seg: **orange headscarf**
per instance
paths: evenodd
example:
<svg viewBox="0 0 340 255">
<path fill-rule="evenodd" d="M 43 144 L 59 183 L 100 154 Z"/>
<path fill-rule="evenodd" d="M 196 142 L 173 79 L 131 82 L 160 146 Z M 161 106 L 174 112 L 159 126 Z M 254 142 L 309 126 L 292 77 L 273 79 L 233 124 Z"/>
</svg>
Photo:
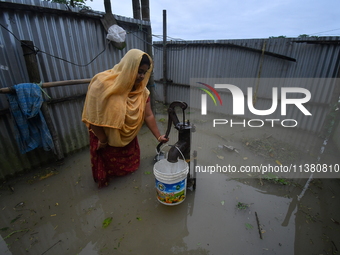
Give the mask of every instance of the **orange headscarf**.
<svg viewBox="0 0 340 255">
<path fill-rule="evenodd" d="M 149 95 L 149 91 L 146 87 L 153 67 L 151 57 L 139 49 L 133 49 L 128 51 L 118 64 L 111 69 L 100 73 L 94 76 L 89 85 L 82 114 L 82 121 L 88 125 L 91 124 L 103 127 L 108 138 L 108 144 L 112 146 L 122 147 L 131 142 L 138 133 L 144 121 L 145 109 L 146 102 Z M 142 57 L 145 54 L 150 58 L 151 65 L 143 80 L 135 90 L 131 91 L 135 82 Z"/>
</svg>

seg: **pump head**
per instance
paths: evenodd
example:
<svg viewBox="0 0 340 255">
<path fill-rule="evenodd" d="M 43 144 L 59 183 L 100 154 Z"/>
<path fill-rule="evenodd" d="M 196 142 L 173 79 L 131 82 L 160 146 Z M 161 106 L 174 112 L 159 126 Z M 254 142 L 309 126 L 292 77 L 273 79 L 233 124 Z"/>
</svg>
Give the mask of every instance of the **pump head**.
<svg viewBox="0 0 340 255">
<path fill-rule="evenodd" d="M 191 125 L 189 121 L 185 121 L 185 110 L 187 107 L 187 103 L 179 101 L 174 101 L 169 105 L 168 110 L 168 125 L 167 130 L 165 136 L 168 137 L 171 129 L 172 123 L 178 131 L 178 140 L 175 145 L 173 145 L 168 154 L 168 162 L 176 163 L 182 152 L 185 158 L 190 160 L 190 157 L 191 132 L 195 131 L 194 125 Z M 175 109 L 175 107 L 180 107 L 182 110 L 183 120 L 181 123 L 178 119 Z M 161 142 L 157 147 L 157 153 L 160 153 L 160 147 L 162 144 Z"/>
</svg>

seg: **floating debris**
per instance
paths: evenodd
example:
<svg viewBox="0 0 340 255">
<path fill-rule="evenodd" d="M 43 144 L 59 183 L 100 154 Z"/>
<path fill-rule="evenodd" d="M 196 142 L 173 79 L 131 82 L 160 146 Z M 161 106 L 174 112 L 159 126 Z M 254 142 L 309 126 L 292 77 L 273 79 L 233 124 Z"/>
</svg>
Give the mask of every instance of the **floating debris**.
<svg viewBox="0 0 340 255">
<path fill-rule="evenodd" d="M 58 174 L 58 172 L 54 171 L 52 171 L 40 177 L 39 180 L 43 180 L 48 178 L 54 175 Z"/>
<path fill-rule="evenodd" d="M 224 157 L 220 155 L 217 155 L 217 159 L 218 158 L 222 160 L 224 159 Z"/>
<path fill-rule="evenodd" d="M 235 148 L 233 146 L 223 145 L 223 148 L 229 151 L 233 152 L 233 151 L 237 153 L 239 153 L 239 151 Z"/>
<path fill-rule="evenodd" d="M 250 205 L 240 202 L 238 202 L 238 204 L 236 206 L 238 209 L 243 210 L 247 209 L 249 206 Z"/>
<path fill-rule="evenodd" d="M 10 223 L 13 223 L 19 219 L 20 219 L 23 214 L 21 214 L 19 215 L 13 219 L 12 219 Z"/>
<path fill-rule="evenodd" d="M 21 206 L 21 208 L 25 206 L 25 202 L 20 202 L 14 206 L 14 209 L 20 208 Z"/>
<path fill-rule="evenodd" d="M 108 218 L 107 218 L 103 221 L 102 226 L 104 228 L 108 227 L 112 221 L 112 219 L 114 218 L 110 217 Z"/>
<path fill-rule="evenodd" d="M 272 173 L 268 173 L 262 176 L 262 178 L 263 180 L 270 181 L 274 183 L 285 185 L 287 185 L 291 184 L 287 179 L 278 177 L 278 176 Z"/>
<path fill-rule="evenodd" d="M 219 145 L 218 147 L 222 149 L 224 149 L 230 152 L 234 152 L 239 153 L 239 152 L 235 147 L 228 145 Z"/>
<path fill-rule="evenodd" d="M 14 234 L 16 233 L 25 232 L 29 231 L 29 229 L 24 229 L 20 230 L 17 230 L 12 232 L 8 235 L 3 238 L 5 240 L 9 238 Z"/>
<path fill-rule="evenodd" d="M 257 212 L 255 212 L 256 220 L 259 232 L 260 239 L 264 239 L 262 237 L 262 233 L 266 232 L 264 231 L 263 231 L 260 225 L 260 222 L 258 217 Z"/>
<path fill-rule="evenodd" d="M 249 230 L 253 229 L 253 226 L 251 224 L 247 223 L 245 223 L 245 226 L 247 230 Z"/>
<path fill-rule="evenodd" d="M 340 225 L 340 223 L 332 218 L 331 217 L 331 221 L 338 225 Z"/>
<path fill-rule="evenodd" d="M 295 162 L 301 156 L 302 152 L 291 145 L 287 143 L 278 140 L 271 136 L 267 136 L 263 138 L 251 139 L 244 139 L 243 142 L 249 149 L 258 155 L 268 159 L 273 159 L 279 165 L 291 163 Z"/>
</svg>

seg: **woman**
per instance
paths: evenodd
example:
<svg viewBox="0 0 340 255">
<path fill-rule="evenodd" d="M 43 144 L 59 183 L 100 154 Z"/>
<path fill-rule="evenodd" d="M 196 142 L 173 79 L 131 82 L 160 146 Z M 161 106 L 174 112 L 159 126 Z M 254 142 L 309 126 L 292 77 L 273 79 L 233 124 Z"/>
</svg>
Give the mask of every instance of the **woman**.
<svg viewBox="0 0 340 255">
<path fill-rule="evenodd" d="M 82 121 L 88 126 L 90 135 L 90 149 L 93 179 L 98 183 L 98 187 L 108 186 L 110 177 L 118 176 L 122 176 L 137 170 L 140 164 L 140 150 L 137 138 L 137 135 L 144 121 L 148 127 L 159 142 L 166 142 L 169 140 L 165 136 L 160 134 L 153 114 L 151 108 L 148 89 L 146 87 L 153 67 L 151 58 L 145 53 L 137 49 L 132 49 L 126 53 L 119 63 L 115 65 L 112 69 L 100 73 L 94 76 L 90 83 L 85 101 L 82 117 Z"/>
</svg>

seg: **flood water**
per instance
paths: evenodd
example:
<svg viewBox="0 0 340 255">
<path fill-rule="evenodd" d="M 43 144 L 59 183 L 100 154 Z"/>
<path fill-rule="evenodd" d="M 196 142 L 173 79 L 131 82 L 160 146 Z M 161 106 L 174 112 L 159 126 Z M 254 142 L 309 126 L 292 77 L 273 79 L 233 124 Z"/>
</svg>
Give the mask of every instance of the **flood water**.
<svg viewBox="0 0 340 255">
<path fill-rule="evenodd" d="M 229 166 L 238 169 L 242 167 L 258 165 L 274 166 L 287 165 L 299 166 L 305 164 L 339 164 L 339 153 L 330 141 L 322 151 L 323 139 L 307 133 L 291 129 L 288 131 L 281 128 L 259 129 L 218 127 L 212 133 L 209 121 L 196 117 L 194 111 L 186 117 L 196 124 L 196 131 L 192 135 L 192 150 L 197 150 L 197 181 L 196 190 L 188 190 L 184 202 L 175 206 L 164 205 L 157 201 L 155 189 L 155 178 L 152 172 L 157 143 L 145 126 L 140 132 L 139 139 L 142 160 L 140 168 L 134 174 L 114 179 L 107 188 L 98 189 L 92 179 L 88 148 L 67 157 L 62 164 L 56 163 L 38 169 L 2 184 L 0 192 L 0 254 L 77 254 L 81 255 L 90 254 L 205 254 L 209 255 L 232 254 L 336 254 L 340 248 L 340 199 L 340 182 L 336 175 L 322 175 L 296 172 L 280 176 L 281 172 L 270 174 L 250 172 L 215 172 L 203 170 L 210 166 Z M 161 130 L 165 132 L 167 125 L 167 115 L 162 111 L 155 115 Z M 172 127 L 169 144 L 174 144 L 177 140 L 177 131 Z M 234 150 L 227 149 L 224 145 L 231 146 Z"/>
</svg>

